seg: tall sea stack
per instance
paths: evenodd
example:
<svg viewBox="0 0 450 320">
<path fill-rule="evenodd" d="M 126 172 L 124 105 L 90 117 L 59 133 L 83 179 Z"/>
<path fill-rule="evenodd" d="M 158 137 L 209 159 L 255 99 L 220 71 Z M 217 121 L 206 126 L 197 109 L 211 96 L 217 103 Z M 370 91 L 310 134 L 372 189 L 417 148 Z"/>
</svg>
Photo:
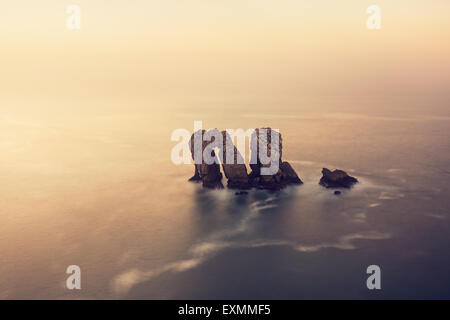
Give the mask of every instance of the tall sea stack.
<svg viewBox="0 0 450 320">
<path fill-rule="evenodd" d="M 203 137 L 206 131 L 204 130 L 199 130 L 192 135 L 189 143 L 192 157 L 195 162 L 196 158 L 201 159 L 201 163 L 195 163 L 195 170 L 194 176 L 189 179 L 191 181 L 202 181 L 203 187 L 215 189 L 216 188 L 223 189 L 222 179 L 222 175 L 220 171 L 220 166 L 215 162 L 211 164 L 207 164 L 204 160 L 203 153 L 206 147 L 211 142 L 207 141 L 203 141 Z M 215 152 L 211 149 L 211 157 L 216 158 Z M 197 148 L 195 148 L 195 144 L 199 144 Z"/>
<path fill-rule="evenodd" d="M 290 164 L 282 161 L 282 137 L 279 132 L 270 128 L 259 128 L 261 129 L 256 129 L 252 135 L 250 144 L 251 154 L 250 166 L 252 170 L 249 177 L 252 185 L 259 188 L 263 189 L 278 190 L 290 184 L 302 184 L 302 182 Z M 262 155 L 265 159 L 260 159 Z"/>
<path fill-rule="evenodd" d="M 232 137 L 226 131 L 222 131 L 223 141 L 223 148 L 221 149 L 222 155 L 222 164 L 223 170 L 225 175 L 228 180 L 227 185 L 228 188 L 239 189 L 249 189 L 251 186 L 249 182 L 249 178 L 247 173 L 247 169 L 243 158 L 239 151 L 235 146 L 233 142 Z"/>
</svg>

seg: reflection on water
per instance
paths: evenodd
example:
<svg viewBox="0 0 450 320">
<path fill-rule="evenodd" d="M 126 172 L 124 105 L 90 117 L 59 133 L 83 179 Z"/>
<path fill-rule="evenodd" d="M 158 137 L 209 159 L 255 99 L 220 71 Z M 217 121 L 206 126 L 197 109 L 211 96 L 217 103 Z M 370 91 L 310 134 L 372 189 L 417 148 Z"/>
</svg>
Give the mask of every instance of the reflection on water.
<svg viewBox="0 0 450 320">
<path fill-rule="evenodd" d="M 138 109 L 125 113 L 98 113 L 85 111 L 71 115 L 44 115 L 4 114 L 0 119 L 1 135 L 0 236 L 0 298 L 265 298 L 449 298 L 450 273 L 448 185 L 449 144 L 448 117 L 444 115 L 423 116 L 419 113 L 374 115 L 335 111 L 324 114 L 286 110 L 277 114 L 244 110 L 218 116 L 203 109 L 188 114 L 174 110 L 169 113 Z M 200 185 L 186 182 L 194 169 L 190 166 L 175 166 L 170 161 L 170 132 L 178 127 L 192 130 L 193 120 L 202 119 L 207 127 L 248 128 L 270 125 L 283 133 L 283 154 L 306 184 L 276 192 L 253 190 L 244 196 L 236 196 L 232 190 L 203 190 Z M 322 167 L 339 168 L 349 171 L 360 180 L 359 184 L 337 196 L 318 185 Z M 374 294 L 365 288 L 366 267 L 372 264 L 381 265 L 383 290 Z M 75 292 L 64 289 L 66 267 L 73 263 L 82 268 L 82 290 Z M 413 282 L 416 291 L 407 290 Z"/>
</svg>

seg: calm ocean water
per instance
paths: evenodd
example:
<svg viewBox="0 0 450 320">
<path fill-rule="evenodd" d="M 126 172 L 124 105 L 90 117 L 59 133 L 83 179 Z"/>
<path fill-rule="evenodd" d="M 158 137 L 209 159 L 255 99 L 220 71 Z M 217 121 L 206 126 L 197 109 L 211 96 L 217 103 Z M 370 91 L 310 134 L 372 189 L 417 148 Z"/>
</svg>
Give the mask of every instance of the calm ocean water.
<svg viewBox="0 0 450 320">
<path fill-rule="evenodd" d="M 53 299 L 96 298 L 111 299 L 197 299 L 410 298 L 450 298 L 450 130 L 450 116 L 445 106 L 431 107 L 430 102 L 359 99 L 328 99 L 275 105 L 234 105 L 232 101 L 217 101 L 167 107 L 148 105 L 138 108 L 119 107 L 99 110 L 94 107 L 62 113 L 57 111 L 7 112 L 1 114 L 0 158 L 0 299 Z M 288 188 L 278 193 L 252 190 L 247 196 L 235 196 L 231 190 L 203 190 L 200 185 L 186 182 L 193 172 L 192 165 L 175 166 L 170 159 L 172 129 L 183 128 L 193 131 L 193 120 L 203 120 L 205 128 L 251 128 L 267 126 L 280 129 L 283 136 L 283 158 L 290 162 L 304 182 L 302 186 Z M 323 167 L 344 169 L 361 181 L 358 185 L 338 196 L 318 185 Z M 67 265 L 80 265 L 82 272 L 82 290 L 69 291 L 65 287 Z M 366 287 L 366 268 L 373 264 L 381 266 L 381 290 L 369 291 Z"/>
</svg>

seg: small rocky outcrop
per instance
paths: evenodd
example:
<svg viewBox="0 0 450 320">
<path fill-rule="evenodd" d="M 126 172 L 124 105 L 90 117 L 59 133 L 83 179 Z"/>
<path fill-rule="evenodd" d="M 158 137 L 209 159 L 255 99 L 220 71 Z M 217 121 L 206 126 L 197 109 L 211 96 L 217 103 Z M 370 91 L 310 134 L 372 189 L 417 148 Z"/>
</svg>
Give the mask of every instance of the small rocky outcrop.
<svg viewBox="0 0 450 320">
<path fill-rule="evenodd" d="M 195 164 L 195 169 L 194 176 L 189 179 L 189 181 L 202 181 L 203 187 L 215 189 L 216 188 L 220 189 L 224 188 L 222 182 L 222 174 L 220 171 L 220 166 L 215 162 L 212 164 L 208 164 L 204 161 L 203 156 L 203 152 L 209 143 L 208 141 L 203 141 L 203 135 L 205 134 L 205 130 L 199 130 L 192 135 L 189 143 L 192 157 L 195 162 L 195 156 L 194 149 L 196 137 L 201 145 L 201 150 L 199 147 L 198 155 L 201 160 L 201 164 Z M 216 156 L 213 150 L 211 150 L 211 157 L 216 158 Z"/>
<path fill-rule="evenodd" d="M 348 175 L 345 171 L 336 169 L 337 170 L 332 171 L 326 168 L 323 168 L 322 173 L 323 175 L 319 182 L 319 184 L 327 188 L 350 188 L 359 181 L 355 178 Z"/>
</svg>

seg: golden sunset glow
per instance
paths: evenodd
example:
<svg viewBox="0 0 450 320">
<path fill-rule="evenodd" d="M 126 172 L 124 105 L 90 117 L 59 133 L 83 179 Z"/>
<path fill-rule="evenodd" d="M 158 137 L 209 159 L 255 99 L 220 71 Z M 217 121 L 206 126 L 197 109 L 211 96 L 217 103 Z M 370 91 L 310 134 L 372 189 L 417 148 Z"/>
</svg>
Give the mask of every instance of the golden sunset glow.
<svg viewBox="0 0 450 320">
<path fill-rule="evenodd" d="M 448 1 L 377 1 L 382 10 L 382 30 L 371 31 L 366 28 L 368 2 L 354 0 L 338 1 L 259 1 L 253 0 L 233 1 L 78 1 L 82 16 L 81 30 L 70 31 L 65 26 L 67 1 L 46 0 L 37 2 L 20 0 L 2 5 L 0 36 L 2 40 L 1 81 L 2 99 L 59 97 L 96 98 L 106 97 L 151 99 L 156 97 L 213 96 L 220 94 L 239 96 L 280 95 L 294 99 L 306 94 L 367 94 L 442 93 L 450 79 L 450 5 Z"/>
<path fill-rule="evenodd" d="M 326 298 L 367 298 L 364 285 L 359 283 L 369 260 L 387 265 L 403 276 L 389 274 L 403 285 L 389 284 L 379 297 L 424 298 L 436 297 L 448 299 L 448 253 L 449 171 L 450 0 L 159 0 L 1 0 L 0 13 L 0 299 L 149 298 L 278 298 L 310 298 L 309 291 Z M 171 133 L 176 129 L 192 130 L 195 119 L 203 121 L 204 129 L 278 128 L 283 136 L 283 155 L 305 184 L 273 195 L 255 189 L 239 198 L 229 189 L 208 193 L 189 181 L 194 166 L 171 163 Z M 318 184 L 323 167 L 345 169 L 360 181 L 353 189 L 334 194 Z M 87 278 L 82 290 L 67 291 L 65 286 L 66 268 L 75 263 Z M 68 30 L 66 8 L 74 3 L 81 8 L 81 30 Z M 367 29 L 368 7 L 374 3 L 381 8 L 381 30 Z M 252 273 L 235 282 L 230 280 L 230 263 Z M 212 277 L 234 296 L 221 295 L 209 281 Z M 343 274 L 320 278 L 322 270 L 333 270 L 336 265 Z M 401 282 L 420 278 L 415 284 L 424 290 L 409 290 L 411 283 Z M 342 290 L 341 279 L 354 279 Z M 426 277 L 423 265 L 434 270 Z M 322 279 L 311 290 L 312 279 Z"/>
</svg>

